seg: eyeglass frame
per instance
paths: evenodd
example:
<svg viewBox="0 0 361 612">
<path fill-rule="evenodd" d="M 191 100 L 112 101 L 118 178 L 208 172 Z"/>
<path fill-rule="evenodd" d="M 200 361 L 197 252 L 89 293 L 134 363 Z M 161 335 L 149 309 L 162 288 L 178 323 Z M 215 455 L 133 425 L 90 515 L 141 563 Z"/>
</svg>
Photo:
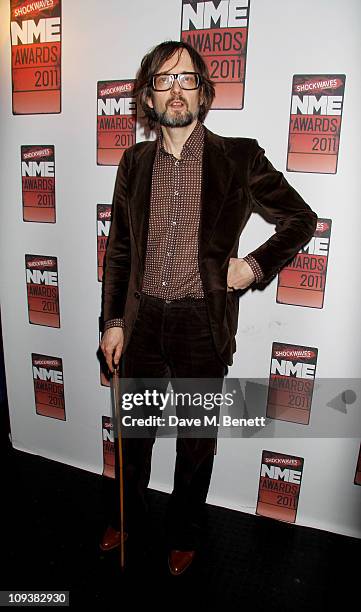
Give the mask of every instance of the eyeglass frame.
<svg viewBox="0 0 361 612">
<path fill-rule="evenodd" d="M 199 89 L 201 82 L 201 77 L 199 73 L 190 71 L 184 71 L 186 72 L 172 74 L 168 73 L 157 73 L 152 76 L 149 84 L 153 91 L 162 92 L 171 90 L 173 86 L 175 79 L 176 79 L 181 89 L 187 91 L 193 91 Z M 163 76 L 163 75 L 172 77 L 172 81 L 170 87 L 166 89 L 156 89 L 154 86 L 154 79 L 158 76 Z M 184 88 L 181 84 L 179 78 L 182 75 L 190 75 L 188 74 L 197 75 L 197 86 L 193 88 Z"/>
</svg>

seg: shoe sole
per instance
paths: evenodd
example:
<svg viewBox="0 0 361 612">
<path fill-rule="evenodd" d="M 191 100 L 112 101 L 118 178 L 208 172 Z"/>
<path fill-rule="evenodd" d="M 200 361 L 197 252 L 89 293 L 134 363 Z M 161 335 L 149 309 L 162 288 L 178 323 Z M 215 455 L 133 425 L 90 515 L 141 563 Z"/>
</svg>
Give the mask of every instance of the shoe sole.
<svg viewBox="0 0 361 612">
<path fill-rule="evenodd" d="M 111 546 L 103 547 L 101 543 L 100 542 L 99 547 L 103 552 L 107 552 L 116 548 L 120 546 L 120 542 Z M 127 540 L 128 536 L 129 535 L 125 534 L 124 540 L 124 544 Z"/>
<path fill-rule="evenodd" d="M 99 547 L 103 552 L 107 552 L 116 548 L 120 546 L 120 542 L 119 544 L 114 544 L 113 546 L 103 547 L 100 543 Z"/>
<path fill-rule="evenodd" d="M 169 561 L 168 559 L 168 566 L 169 570 L 172 575 L 177 577 L 178 576 L 182 575 L 192 564 L 193 562 L 193 558 L 188 565 L 186 565 L 184 569 L 180 572 L 174 572 L 171 567 Z"/>
</svg>

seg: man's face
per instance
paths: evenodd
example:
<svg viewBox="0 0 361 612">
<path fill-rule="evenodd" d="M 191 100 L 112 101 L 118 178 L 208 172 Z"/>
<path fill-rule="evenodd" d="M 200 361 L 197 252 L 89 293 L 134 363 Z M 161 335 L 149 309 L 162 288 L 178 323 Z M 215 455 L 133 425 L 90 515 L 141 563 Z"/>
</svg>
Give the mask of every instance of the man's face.
<svg viewBox="0 0 361 612">
<path fill-rule="evenodd" d="M 153 109 L 160 124 L 169 127 L 184 127 L 191 124 L 197 118 L 199 110 L 199 106 L 202 101 L 200 98 L 200 89 L 192 90 L 186 90 L 181 88 L 177 80 L 175 79 L 171 89 L 166 91 L 152 91 L 152 97 L 147 98 L 148 105 Z M 178 53 L 177 52 L 163 64 L 157 72 L 160 73 L 170 73 L 195 72 L 191 58 L 187 50 L 183 49 L 177 62 Z"/>
</svg>

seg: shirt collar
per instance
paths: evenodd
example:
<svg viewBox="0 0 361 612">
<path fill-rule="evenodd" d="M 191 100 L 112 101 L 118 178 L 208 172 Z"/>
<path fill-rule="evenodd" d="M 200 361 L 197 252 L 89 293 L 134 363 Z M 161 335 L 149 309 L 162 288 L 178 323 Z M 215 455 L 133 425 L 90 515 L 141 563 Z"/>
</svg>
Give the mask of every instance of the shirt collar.
<svg viewBox="0 0 361 612">
<path fill-rule="evenodd" d="M 203 124 L 198 120 L 193 130 L 187 140 L 184 144 L 182 150 L 182 159 L 193 158 L 197 159 L 201 158 L 203 152 L 204 134 L 204 128 Z M 164 148 L 163 143 L 163 136 L 161 128 L 158 123 L 156 130 L 157 134 L 157 149 L 164 154 L 168 155 Z"/>
</svg>

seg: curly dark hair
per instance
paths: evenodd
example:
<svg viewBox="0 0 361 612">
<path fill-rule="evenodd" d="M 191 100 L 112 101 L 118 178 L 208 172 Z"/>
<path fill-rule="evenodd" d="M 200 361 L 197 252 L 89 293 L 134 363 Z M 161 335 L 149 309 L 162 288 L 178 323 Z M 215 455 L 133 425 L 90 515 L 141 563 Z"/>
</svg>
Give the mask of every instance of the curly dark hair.
<svg viewBox="0 0 361 612">
<path fill-rule="evenodd" d="M 146 98 L 152 96 L 152 90 L 150 86 L 151 77 L 158 72 L 163 64 L 178 51 L 178 61 L 183 49 L 187 50 L 191 58 L 195 71 L 200 74 L 200 93 L 204 101 L 200 105 L 198 119 L 203 122 L 212 104 L 215 94 L 214 84 L 210 78 L 208 68 L 200 54 L 190 45 L 183 41 L 175 41 L 169 40 L 161 43 L 150 50 L 143 58 L 136 77 L 136 81 L 134 89 L 134 93 L 148 121 L 149 126 L 152 130 L 157 121 L 153 110 L 147 103 Z"/>
</svg>

